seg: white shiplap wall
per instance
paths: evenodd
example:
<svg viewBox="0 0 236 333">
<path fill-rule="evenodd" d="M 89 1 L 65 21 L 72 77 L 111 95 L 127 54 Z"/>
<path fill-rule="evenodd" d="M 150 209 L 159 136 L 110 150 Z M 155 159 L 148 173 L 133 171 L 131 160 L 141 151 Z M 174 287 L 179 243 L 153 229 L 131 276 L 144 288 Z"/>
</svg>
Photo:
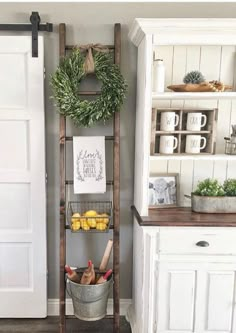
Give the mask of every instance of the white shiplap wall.
<svg viewBox="0 0 236 333">
<path fill-rule="evenodd" d="M 150 173 L 154 174 L 157 173 L 179 173 L 180 195 L 179 197 L 181 206 L 189 206 L 190 204 L 189 200 L 184 197 L 185 194 L 189 195 L 196 186 L 199 181 L 209 177 L 210 178 L 217 178 L 222 182 L 228 178 L 236 178 L 236 160 L 208 160 L 178 159 L 174 160 L 166 158 L 167 159 L 155 160 L 151 160 L 150 165 Z"/>
<path fill-rule="evenodd" d="M 235 86 L 236 68 L 235 64 L 236 56 L 236 46 L 161 46 L 154 49 L 156 58 L 163 58 L 166 70 L 165 86 L 182 83 L 183 78 L 186 73 L 192 70 L 201 70 L 207 81 L 214 80 L 219 80 L 227 84 Z M 150 173 L 179 173 L 180 191 L 180 205 L 185 206 L 190 206 L 189 200 L 184 197 L 184 194 L 190 194 L 192 190 L 196 187 L 197 182 L 208 177 L 216 178 L 223 182 L 226 178 L 236 178 L 236 160 L 231 160 L 226 155 L 226 159 L 212 159 L 210 155 L 208 160 L 186 159 L 168 159 L 150 160 Z M 167 107 L 204 108 L 212 108 L 216 107 L 219 109 L 216 142 L 216 154 L 224 154 L 224 137 L 229 135 L 231 131 L 231 124 L 236 124 L 236 100 L 170 100 L 156 102 L 153 106 L 162 108 Z"/>
</svg>

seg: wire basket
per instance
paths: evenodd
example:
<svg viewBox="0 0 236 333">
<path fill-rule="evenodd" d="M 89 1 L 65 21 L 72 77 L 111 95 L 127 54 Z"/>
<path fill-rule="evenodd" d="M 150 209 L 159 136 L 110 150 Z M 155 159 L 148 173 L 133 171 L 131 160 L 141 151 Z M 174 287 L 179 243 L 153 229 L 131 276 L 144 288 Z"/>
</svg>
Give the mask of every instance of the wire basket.
<svg viewBox="0 0 236 333">
<path fill-rule="evenodd" d="M 99 232 L 101 233 L 108 232 L 111 224 L 112 214 L 112 201 L 104 201 L 100 202 L 100 201 L 81 202 L 69 201 L 68 203 L 67 216 L 67 220 L 69 225 L 72 232 L 84 232 L 88 233 L 93 232 Z"/>
<path fill-rule="evenodd" d="M 225 144 L 225 154 L 234 155 L 236 155 L 236 143 L 234 143 L 230 141 L 227 141 L 226 139 Z"/>
</svg>

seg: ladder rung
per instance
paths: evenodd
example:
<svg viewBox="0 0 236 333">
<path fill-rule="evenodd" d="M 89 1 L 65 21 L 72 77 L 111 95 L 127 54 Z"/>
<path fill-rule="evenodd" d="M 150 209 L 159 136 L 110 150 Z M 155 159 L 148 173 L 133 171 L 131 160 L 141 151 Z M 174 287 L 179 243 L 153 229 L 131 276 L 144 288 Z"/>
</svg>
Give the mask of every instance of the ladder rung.
<svg viewBox="0 0 236 333">
<path fill-rule="evenodd" d="M 108 141 L 106 140 L 110 141 L 108 140 L 114 140 L 114 136 L 105 136 L 105 140 Z M 72 141 L 73 140 L 73 136 L 66 136 L 65 139 L 67 141 Z"/>
<path fill-rule="evenodd" d="M 101 95 L 101 91 L 82 91 L 77 93 L 79 94 L 77 95 L 86 96 L 90 96 Z"/>
<path fill-rule="evenodd" d="M 80 320 L 74 315 L 65 315 L 65 318 L 68 319 L 73 319 Z M 107 315 L 102 319 L 113 319 L 114 317 L 114 315 Z"/>
<path fill-rule="evenodd" d="M 67 50 L 71 50 L 75 48 L 80 48 L 80 45 L 65 45 L 65 49 Z M 103 48 L 106 48 L 110 50 L 114 50 L 115 48 L 115 46 L 113 45 L 102 45 Z"/>
<path fill-rule="evenodd" d="M 67 185 L 73 185 L 74 183 L 74 181 L 72 180 L 66 180 L 65 183 Z M 113 185 L 114 183 L 114 181 L 112 180 L 108 180 L 107 182 L 106 180 L 106 185 Z"/>
</svg>

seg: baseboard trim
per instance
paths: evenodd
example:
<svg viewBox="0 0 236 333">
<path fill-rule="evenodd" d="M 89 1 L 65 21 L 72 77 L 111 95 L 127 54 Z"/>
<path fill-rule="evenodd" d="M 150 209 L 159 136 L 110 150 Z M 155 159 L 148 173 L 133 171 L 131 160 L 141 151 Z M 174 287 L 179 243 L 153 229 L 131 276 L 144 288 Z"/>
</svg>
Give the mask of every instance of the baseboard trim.
<svg viewBox="0 0 236 333">
<path fill-rule="evenodd" d="M 48 316 L 58 316 L 59 314 L 59 299 L 48 299 L 48 312 L 47 310 Z M 120 302 L 120 315 L 125 316 L 126 316 L 128 309 L 132 302 L 132 300 L 130 299 L 121 299 Z M 73 309 L 72 300 L 70 299 L 66 299 L 66 315 L 73 315 Z M 113 299 L 109 299 L 108 302 L 107 310 L 107 314 L 109 315 L 113 314 Z"/>
<path fill-rule="evenodd" d="M 131 328 L 131 332 L 134 333 L 138 333 L 137 327 L 136 327 L 134 319 L 133 310 L 132 303 L 128 308 L 126 314 L 126 319 L 129 323 Z"/>
</svg>

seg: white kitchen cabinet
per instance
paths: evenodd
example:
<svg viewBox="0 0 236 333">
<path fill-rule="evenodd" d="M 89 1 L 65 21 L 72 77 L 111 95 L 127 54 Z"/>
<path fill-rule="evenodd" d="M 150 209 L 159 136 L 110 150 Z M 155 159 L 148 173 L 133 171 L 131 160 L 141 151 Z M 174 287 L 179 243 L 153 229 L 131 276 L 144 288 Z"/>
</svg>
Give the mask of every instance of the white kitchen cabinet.
<svg viewBox="0 0 236 333">
<path fill-rule="evenodd" d="M 191 193 L 198 181 L 209 177 L 218 179 L 222 182 L 227 178 L 235 178 L 236 156 L 224 154 L 224 136 L 228 136 L 231 126 L 235 121 L 236 85 L 235 59 L 236 41 L 236 19 L 180 19 L 135 19 L 129 34 L 131 40 L 138 47 L 137 64 L 137 93 L 135 149 L 134 203 L 133 260 L 133 280 L 132 303 L 127 316 L 130 322 L 133 333 L 236 333 L 235 295 L 236 281 L 236 214 L 227 214 L 215 217 L 213 213 L 191 216 L 189 208 L 180 208 L 170 214 L 162 214 L 161 208 L 153 220 L 150 216 L 154 213 L 148 207 L 149 176 L 156 173 L 178 173 L 180 181 L 180 206 L 190 207 L 190 201 L 183 195 Z M 215 155 L 150 155 L 151 128 L 152 108 L 206 108 L 218 108 L 218 123 Z M 166 67 L 166 86 L 173 84 L 180 84 L 186 72 L 199 69 L 205 74 L 208 80 L 220 79 L 225 83 L 233 86 L 232 92 L 186 93 L 175 93 L 167 90 L 163 93 L 152 93 L 152 68 L 154 55 L 163 59 Z M 208 242 L 205 247 L 199 246 L 200 241 Z M 157 216 L 163 216 L 162 220 Z"/>
<path fill-rule="evenodd" d="M 195 318 L 195 331 L 205 333 L 236 333 L 236 324 L 233 319 L 235 316 L 235 283 L 236 263 L 232 264 L 220 263 L 209 263 L 211 264 L 206 264 L 201 267 L 198 272 L 197 283 L 198 287 Z"/>
<path fill-rule="evenodd" d="M 134 250 L 137 254 L 134 259 L 134 274 L 133 303 L 129 310 L 128 317 L 130 321 L 133 333 L 191 333 L 236 333 L 235 283 L 236 279 L 236 242 L 232 242 L 234 236 L 236 241 L 236 228 L 204 228 L 204 233 L 200 227 L 144 227 L 135 222 L 134 227 L 135 236 L 134 245 Z M 169 235 L 170 240 L 175 238 L 179 240 L 182 236 L 182 249 L 176 254 L 170 253 L 169 247 L 163 245 L 163 241 Z M 209 247 L 199 247 L 196 241 L 208 239 Z M 215 255 L 210 249 L 212 243 L 217 254 Z M 192 247 L 201 248 L 193 254 Z M 224 243 L 221 250 L 220 240 Z M 193 234 L 197 235 L 194 240 Z"/>
<path fill-rule="evenodd" d="M 153 281 L 157 284 L 157 295 L 158 305 L 157 310 L 154 315 L 154 327 L 156 326 L 158 332 L 195 332 L 214 333 L 218 332 L 223 333 L 236 332 L 233 328 L 233 317 L 235 309 L 234 303 L 235 293 L 234 289 L 235 279 L 236 264 L 227 264 L 221 263 L 217 264 L 195 263 L 160 263 L 158 278 Z"/>
<path fill-rule="evenodd" d="M 157 306 L 154 316 L 154 327 L 157 327 L 157 332 L 174 332 L 172 331 L 190 333 L 194 331 L 195 307 L 196 302 L 197 278 L 198 264 L 180 263 L 159 263 L 158 274 L 154 280 L 154 284 L 156 284 L 157 296 L 156 294 Z"/>
</svg>

